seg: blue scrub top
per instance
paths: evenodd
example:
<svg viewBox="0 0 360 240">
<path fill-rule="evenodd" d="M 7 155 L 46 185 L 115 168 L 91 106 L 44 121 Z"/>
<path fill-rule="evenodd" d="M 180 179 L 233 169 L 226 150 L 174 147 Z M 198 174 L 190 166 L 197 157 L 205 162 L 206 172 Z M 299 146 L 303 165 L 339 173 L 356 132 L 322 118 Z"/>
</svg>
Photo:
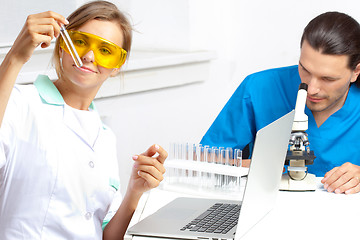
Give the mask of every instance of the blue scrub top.
<svg viewBox="0 0 360 240">
<path fill-rule="evenodd" d="M 215 120 L 202 139 L 201 144 L 205 145 L 238 148 L 242 149 L 247 145 L 253 143 L 257 131 L 272 122 L 294 109 L 299 85 L 301 82 L 298 72 L 298 66 L 287 67 L 267 70 L 250 75 L 241 83 Z M 316 158 L 313 165 L 308 166 L 309 172 L 314 174 L 320 177 L 335 167 L 339 166 L 346 162 L 350 162 L 357 165 L 360 165 L 360 123 L 360 89 L 353 84 L 350 88 L 346 101 L 343 107 L 332 115 L 318 128 L 311 111 L 306 107 L 305 112 L 308 116 L 309 122 L 307 131 L 310 144 L 310 149 L 314 151 Z"/>
</svg>

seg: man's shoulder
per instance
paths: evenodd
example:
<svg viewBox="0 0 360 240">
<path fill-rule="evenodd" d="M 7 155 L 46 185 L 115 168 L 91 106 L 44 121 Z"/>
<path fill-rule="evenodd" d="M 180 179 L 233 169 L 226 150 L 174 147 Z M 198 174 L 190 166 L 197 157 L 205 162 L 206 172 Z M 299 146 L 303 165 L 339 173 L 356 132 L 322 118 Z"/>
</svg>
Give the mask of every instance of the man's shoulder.
<svg viewBox="0 0 360 240">
<path fill-rule="evenodd" d="M 248 76 L 248 78 L 260 78 L 264 79 L 264 77 L 275 77 L 279 78 L 286 77 L 286 78 L 291 77 L 297 77 L 298 75 L 298 66 L 296 65 L 292 65 L 294 66 L 290 66 L 278 68 L 274 68 L 261 71 L 254 73 Z"/>
<path fill-rule="evenodd" d="M 298 65 L 293 65 L 295 66 L 290 66 L 286 67 L 276 68 L 260 71 L 252 74 L 246 77 L 246 78 L 242 83 L 244 87 L 256 90 L 258 93 L 260 89 L 267 90 L 277 88 L 281 88 L 292 89 L 292 86 L 296 90 L 301 81 L 298 72 Z"/>
</svg>

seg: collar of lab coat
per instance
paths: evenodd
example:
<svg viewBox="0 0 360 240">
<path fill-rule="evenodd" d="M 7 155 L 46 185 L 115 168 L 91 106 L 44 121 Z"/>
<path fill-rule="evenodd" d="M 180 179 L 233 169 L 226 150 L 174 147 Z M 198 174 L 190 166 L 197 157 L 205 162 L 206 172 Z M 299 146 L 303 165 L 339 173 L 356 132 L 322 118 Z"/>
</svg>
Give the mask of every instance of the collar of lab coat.
<svg viewBox="0 0 360 240">
<path fill-rule="evenodd" d="M 86 135 L 78 123 L 71 113 L 70 115 L 68 110 L 66 110 L 69 106 L 66 105 L 64 100 L 62 96 L 56 87 L 47 75 L 39 75 L 34 83 L 41 98 L 44 103 L 54 105 L 64 106 L 64 118 L 65 124 L 81 138 L 93 149 L 95 143 L 88 142 Z M 89 107 L 90 110 L 96 110 L 93 101 Z M 105 131 L 108 128 L 102 123 L 102 127 Z"/>
<path fill-rule="evenodd" d="M 39 94 L 45 103 L 49 104 L 56 105 L 65 105 L 64 99 L 56 87 L 53 83 L 49 78 L 48 76 L 44 75 L 39 75 L 34 83 L 36 87 Z M 92 110 L 96 110 L 96 109 L 93 102 L 92 102 L 89 107 Z"/>
</svg>

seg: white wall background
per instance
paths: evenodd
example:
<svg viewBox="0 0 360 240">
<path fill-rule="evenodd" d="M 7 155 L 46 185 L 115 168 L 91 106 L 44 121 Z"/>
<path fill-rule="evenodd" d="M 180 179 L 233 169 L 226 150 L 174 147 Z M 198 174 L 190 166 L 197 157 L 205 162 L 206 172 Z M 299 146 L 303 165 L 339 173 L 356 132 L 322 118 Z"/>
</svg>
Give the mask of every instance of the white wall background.
<svg viewBox="0 0 360 240">
<path fill-rule="evenodd" d="M 216 51 L 217 59 L 212 61 L 209 81 L 158 90 L 131 94 L 113 98 L 100 99 L 95 102 L 104 119 L 117 135 L 121 179 L 123 183 L 122 191 L 125 190 L 132 162 L 131 156 L 142 152 L 153 143 L 157 143 L 167 148 L 170 141 L 186 142 L 199 142 L 201 138 L 237 86 L 245 76 L 253 72 L 269 68 L 297 64 L 299 53 L 299 41 L 304 27 L 314 17 L 322 12 L 335 10 L 347 13 L 360 21 L 359 0 L 303 0 L 299 1 L 283 0 L 137 0 L 111 0 L 123 10 L 129 13 L 135 28 L 133 49 L 153 51 L 184 51 L 205 50 Z M 86 0 L 71 1 L 67 0 L 50 3 L 39 0 L 25 0 L 9 2 L 1 0 L 0 20 L 9 24 L 13 21 L 17 21 L 17 9 L 25 6 L 18 3 L 27 4 L 26 12 L 32 9 L 38 13 L 39 6 L 54 7 L 62 14 L 66 15 L 73 10 L 73 3 L 80 4 Z M 0 42 L 10 42 L 12 37 L 3 30 Z M 16 22 L 16 28 L 19 33 L 21 24 Z M 57 2 L 63 3 L 60 7 Z"/>
<path fill-rule="evenodd" d="M 269 1 L 251 0 L 136 0 L 124 1 L 127 9 L 139 33 L 135 33 L 134 45 L 135 49 L 188 51 L 202 49 L 216 51 L 217 59 L 213 61 L 209 80 L 203 83 L 128 95 L 116 98 L 97 101 L 98 107 L 104 115 L 111 116 L 106 119 L 118 136 L 118 142 L 121 179 L 126 179 L 129 175 L 131 159 L 132 155 L 143 151 L 153 143 L 158 143 L 167 148 L 170 141 L 187 142 L 199 142 L 201 138 L 232 93 L 245 76 L 253 72 L 269 68 L 297 64 L 299 55 L 299 42 L 303 29 L 310 20 L 319 14 L 328 11 L 342 11 L 360 21 L 359 4 L 357 0 L 338 1 L 334 0 L 304 0 L 300 1 L 278 0 Z"/>
</svg>

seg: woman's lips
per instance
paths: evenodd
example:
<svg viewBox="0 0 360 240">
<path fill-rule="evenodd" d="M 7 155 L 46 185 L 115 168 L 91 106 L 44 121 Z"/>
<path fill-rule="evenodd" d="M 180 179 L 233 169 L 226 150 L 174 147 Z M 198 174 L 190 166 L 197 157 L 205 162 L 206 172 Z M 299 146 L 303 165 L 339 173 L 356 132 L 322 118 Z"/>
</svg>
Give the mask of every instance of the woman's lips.
<svg viewBox="0 0 360 240">
<path fill-rule="evenodd" d="M 97 72 L 85 66 L 79 67 L 78 67 L 74 65 L 77 69 L 83 72 L 91 73 L 95 73 Z"/>
</svg>

